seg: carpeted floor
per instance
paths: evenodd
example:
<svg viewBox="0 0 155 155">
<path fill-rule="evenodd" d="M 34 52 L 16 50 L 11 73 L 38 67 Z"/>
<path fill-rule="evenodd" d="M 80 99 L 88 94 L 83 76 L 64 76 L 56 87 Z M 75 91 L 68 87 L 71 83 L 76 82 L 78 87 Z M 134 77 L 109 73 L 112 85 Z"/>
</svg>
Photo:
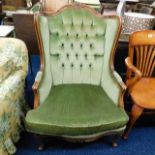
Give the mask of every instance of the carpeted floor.
<svg viewBox="0 0 155 155">
<path fill-rule="evenodd" d="M 75 144 L 52 138 L 47 138 L 46 141 L 47 146 L 45 150 L 41 152 L 40 153 L 37 149 L 37 144 L 35 139 L 32 134 L 31 134 L 24 132 L 21 134 L 21 138 L 17 145 L 17 151 L 16 155 L 155 155 L 155 118 L 152 116 L 143 116 L 138 122 L 138 123 L 130 135 L 128 140 L 120 140 L 118 144 L 120 145 L 116 148 L 112 148 L 110 144 L 111 140 L 112 137 L 108 136 L 91 143 Z M 31 88 L 34 80 L 35 75 L 39 68 L 39 57 L 37 56 L 32 56 L 33 74 L 28 73 L 27 82 L 28 84 L 26 88 L 26 99 L 28 104 L 32 107 L 33 103 L 33 93 Z"/>
</svg>

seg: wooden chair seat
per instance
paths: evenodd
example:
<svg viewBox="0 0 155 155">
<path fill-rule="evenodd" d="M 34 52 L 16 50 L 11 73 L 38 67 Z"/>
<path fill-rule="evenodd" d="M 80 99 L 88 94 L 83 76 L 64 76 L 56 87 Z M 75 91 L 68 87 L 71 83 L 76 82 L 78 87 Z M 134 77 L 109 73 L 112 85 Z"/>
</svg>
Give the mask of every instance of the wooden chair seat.
<svg viewBox="0 0 155 155">
<path fill-rule="evenodd" d="M 155 78 L 141 78 L 134 86 L 131 93 L 132 100 L 133 100 L 135 104 L 139 105 L 141 107 L 147 109 L 155 109 Z"/>
</svg>

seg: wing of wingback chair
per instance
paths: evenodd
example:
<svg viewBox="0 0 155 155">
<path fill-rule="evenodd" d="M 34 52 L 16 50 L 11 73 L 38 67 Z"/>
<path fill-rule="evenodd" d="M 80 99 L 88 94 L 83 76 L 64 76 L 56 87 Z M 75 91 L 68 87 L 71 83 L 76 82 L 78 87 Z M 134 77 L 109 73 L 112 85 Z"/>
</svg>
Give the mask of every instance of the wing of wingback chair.
<svg viewBox="0 0 155 155">
<path fill-rule="evenodd" d="M 105 134 L 119 134 L 123 132 L 128 121 L 128 117 L 123 108 L 123 102 L 122 98 L 125 88 L 126 88 L 120 77 L 113 68 L 114 51 L 115 51 L 121 27 L 119 18 L 115 16 L 109 17 L 104 17 L 98 14 L 92 9 L 86 6 L 80 5 L 70 5 L 61 9 L 58 13 L 50 15 L 39 15 L 36 19 L 36 24 L 40 46 L 41 64 L 40 70 L 37 75 L 33 87 L 35 96 L 34 105 L 34 109 L 29 111 L 26 116 L 26 127 L 27 131 L 43 135 L 49 135 L 62 137 L 77 141 L 79 140 L 88 141 L 96 139 Z"/>
<path fill-rule="evenodd" d="M 0 147 L 0 153 L 1 155 L 14 154 L 16 150 L 14 143 L 18 141 L 19 139 L 19 134 L 22 126 L 21 125 L 21 117 L 22 119 L 24 113 L 23 112 L 25 103 L 24 98 L 24 89 L 25 79 L 27 72 L 28 65 L 26 64 L 28 63 L 27 50 L 25 44 L 21 41 L 14 38 L 0 38 L 0 95 Z"/>
</svg>

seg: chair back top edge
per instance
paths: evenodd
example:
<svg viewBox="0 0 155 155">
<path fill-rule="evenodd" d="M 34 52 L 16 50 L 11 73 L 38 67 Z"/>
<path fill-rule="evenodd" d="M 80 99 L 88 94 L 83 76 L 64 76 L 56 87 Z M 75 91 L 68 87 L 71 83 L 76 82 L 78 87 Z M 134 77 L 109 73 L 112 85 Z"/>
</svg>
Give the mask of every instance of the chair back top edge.
<svg viewBox="0 0 155 155">
<path fill-rule="evenodd" d="M 133 47 L 131 46 L 146 45 L 155 45 L 155 30 L 140 30 L 142 31 L 137 31 L 131 34 L 130 38 L 129 39 L 129 46 Z"/>
</svg>

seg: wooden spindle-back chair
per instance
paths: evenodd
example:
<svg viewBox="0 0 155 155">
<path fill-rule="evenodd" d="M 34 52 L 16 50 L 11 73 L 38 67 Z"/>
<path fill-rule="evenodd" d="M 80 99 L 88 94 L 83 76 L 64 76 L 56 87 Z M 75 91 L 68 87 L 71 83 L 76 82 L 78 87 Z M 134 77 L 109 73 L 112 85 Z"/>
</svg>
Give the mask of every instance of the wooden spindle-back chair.
<svg viewBox="0 0 155 155">
<path fill-rule="evenodd" d="M 131 111 L 130 120 L 126 131 L 123 138 L 127 138 L 130 131 L 132 127 L 138 118 L 139 118 L 142 113 L 144 109 L 155 109 L 155 78 L 153 78 L 154 71 L 155 65 L 155 31 L 151 30 L 145 30 L 143 31 L 139 31 L 134 33 L 130 36 L 129 43 L 129 52 L 128 56 L 125 61 L 127 68 L 127 70 L 126 83 L 128 87 L 128 91 L 131 96 L 133 103 L 133 105 Z"/>
</svg>

